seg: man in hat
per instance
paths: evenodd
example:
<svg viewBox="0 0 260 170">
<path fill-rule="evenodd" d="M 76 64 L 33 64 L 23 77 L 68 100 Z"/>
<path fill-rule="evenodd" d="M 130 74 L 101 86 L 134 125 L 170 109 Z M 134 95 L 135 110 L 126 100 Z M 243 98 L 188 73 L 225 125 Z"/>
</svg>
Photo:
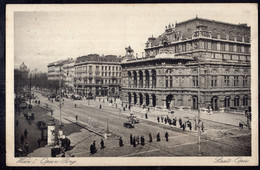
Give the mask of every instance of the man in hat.
<svg viewBox="0 0 260 170">
<path fill-rule="evenodd" d="M 134 144 L 133 143 L 133 138 L 131 133 L 130 135 L 130 145 Z"/>
<path fill-rule="evenodd" d="M 168 139 L 169 135 L 167 131 L 165 134 L 166 142 L 168 142 Z"/>
<path fill-rule="evenodd" d="M 145 140 L 143 134 L 141 137 L 141 145 L 144 146 L 145 144 Z"/>
<path fill-rule="evenodd" d="M 105 148 L 103 139 L 101 137 L 101 143 L 100 141 L 101 149 L 104 149 Z"/>
<path fill-rule="evenodd" d="M 119 139 L 119 146 L 122 147 L 123 145 L 123 141 L 121 136 Z"/>
<path fill-rule="evenodd" d="M 149 133 L 149 142 L 152 142 L 152 135 L 153 134 Z"/>
<path fill-rule="evenodd" d="M 160 140 L 160 132 L 158 132 L 157 137 L 157 142 L 161 141 Z"/>
</svg>

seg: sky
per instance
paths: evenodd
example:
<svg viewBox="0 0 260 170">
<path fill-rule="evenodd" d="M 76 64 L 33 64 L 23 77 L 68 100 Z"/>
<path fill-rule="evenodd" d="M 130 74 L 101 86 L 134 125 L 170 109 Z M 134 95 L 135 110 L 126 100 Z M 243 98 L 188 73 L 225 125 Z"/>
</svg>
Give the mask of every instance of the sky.
<svg viewBox="0 0 260 170">
<path fill-rule="evenodd" d="M 246 8 L 242 6 L 230 6 L 226 4 L 222 5 L 213 4 L 209 5 L 195 4 L 191 5 L 183 4 L 152 4 L 146 5 L 136 4 L 126 5 L 97 5 L 63 6 L 62 10 L 59 8 L 50 10 L 43 6 L 37 9 L 15 12 L 14 17 L 14 65 L 16 69 L 23 61 L 27 67 L 32 70 L 36 68 L 41 72 L 47 72 L 47 65 L 52 62 L 64 59 L 71 58 L 75 59 L 80 56 L 96 53 L 102 55 L 107 55 L 111 54 L 116 55 L 125 55 L 125 47 L 130 45 L 134 50 L 134 54 L 138 53 L 138 56 L 141 57 L 144 51 L 145 43 L 150 36 L 156 37 L 163 33 L 166 25 L 184 21 L 195 17 L 204 18 L 212 20 L 216 20 L 235 24 L 242 23 L 247 23 L 250 27 L 250 11 Z"/>
</svg>

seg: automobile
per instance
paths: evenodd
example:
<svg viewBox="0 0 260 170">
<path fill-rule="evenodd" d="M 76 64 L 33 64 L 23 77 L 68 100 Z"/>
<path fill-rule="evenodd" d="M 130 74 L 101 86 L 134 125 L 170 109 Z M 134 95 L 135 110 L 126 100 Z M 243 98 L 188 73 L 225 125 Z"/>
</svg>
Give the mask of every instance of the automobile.
<svg viewBox="0 0 260 170">
<path fill-rule="evenodd" d="M 172 110 L 167 113 L 171 114 L 174 114 L 174 111 Z"/>
<path fill-rule="evenodd" d="M 52 94 L 48 97 L 52 98 L 56 98 L 56 95 L 54 94 Z"/>
<path fill-rule="evenodd" d="M 85 98 L 87 99 L 94 99 L 93 96 L 89 96 L 87 97 Z"/>
<path fill-rule="evenodd" d="M 75 100 L 81 100 L 83 98 L 81 96 L 77 95 L 72 95 L 71 98 Z"/>
<path fill-rule="evenodd" d="M 59 102 L 60 101 L 60 97 L 56 97 L 55 100 L 55 101 Z"/>
<path fill-rule="evenodd" d="M 134 124 L 132 122 L 126 121 L 128 122 L 124 122 L 123 125 L 124 127 L 129 128 L 134 128 Z"/>
<path fill-rule="evenodd" d="M 130 116 L 127 117 L 129 121 L 133 123 L 133 124 L 138 123 L 139 123 L 139 120 L 136 115 L 135 115 L 131 113 Z"/>
</svg>

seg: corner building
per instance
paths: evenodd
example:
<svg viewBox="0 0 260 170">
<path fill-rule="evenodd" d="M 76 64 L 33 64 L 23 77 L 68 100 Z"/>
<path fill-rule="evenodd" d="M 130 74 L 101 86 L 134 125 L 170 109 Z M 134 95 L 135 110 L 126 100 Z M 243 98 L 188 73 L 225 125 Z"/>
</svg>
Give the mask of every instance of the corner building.
<svg viewBox="0 0 260 170">
<path fill-rule="evenodd" d="M 250 28 L 245 24 L 233 24 L 200 18 L 196 18 L 173 25 L 169 25 L 165 27 L 165 32 L 156 38 L 151 36 L 146 43 L 145 54 L 144 58 L 134 58 L 126 60 L 122 62 L 122 99 L 124 103 L 133 106 L 139 106 L 143 105 L 152 107 L 172 109 L 177 108 L 188 108 L 197 110 L 199 108 L 208 108 L 209 106 L 214 110 L 227 111 L 231 109 L 238 110 L 243 110 L 251 103 L 250 86 L 250 67 L 250 62 L 251 58 L 250 51 Z"/>
<path fill-rule="evenodd" d="M 75 67 L 75 74 L 74 81 L 75 93 L 82 96 L 109 96 L 118 97 L 120 92 L 121 76 L 121 68 L 120 63 L 122 59 L 114 55 L 99 56 L 98 54 L 90 54 L 90 55 L 78 57 L 76 60 L 74 67 Z"/>
</svg>

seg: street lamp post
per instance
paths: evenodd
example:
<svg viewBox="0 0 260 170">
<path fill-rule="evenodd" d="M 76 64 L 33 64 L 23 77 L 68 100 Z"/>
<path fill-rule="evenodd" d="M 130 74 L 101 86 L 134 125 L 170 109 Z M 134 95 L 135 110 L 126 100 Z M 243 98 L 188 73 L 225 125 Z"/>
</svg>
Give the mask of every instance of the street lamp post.
<svg viewBox="0 0 260 170">
<path fill-rule="evenodd" d="M 193 58 L 196 60 L 196 61 L 198 65 L 197 73 L 198 79 L 198 85 L 197 87 L 198 91 L 197 89 L 198 96 L 197 101 L 198 99 L 197 103 L 198 115 L 198 121 L 197 125 L 198 129 L 198 156 L 201 156 L 201 133 L 200 129 L 201 127 L 200 112 L 200 84 L 201 86 L 200 79 L 200 60 L 196 57 Z"/>
<path fill-rule="evenodd" d="M 61 94 L 62 94 L 61 90 L 62 92 L 61 87 L 61 68 L 60 66 L 60 71 L 59 82 L 60 96 L 60 129 L 62 126 L 61 113 Z"/>
<path fill-rule="evenodd" d="M 200 117 L 200 65 L 198 60 L 198 156 L 201 156 L 201 140 L 200 136 L 201 138 L 200 124 L 201 124 Z"/>
</svg>

